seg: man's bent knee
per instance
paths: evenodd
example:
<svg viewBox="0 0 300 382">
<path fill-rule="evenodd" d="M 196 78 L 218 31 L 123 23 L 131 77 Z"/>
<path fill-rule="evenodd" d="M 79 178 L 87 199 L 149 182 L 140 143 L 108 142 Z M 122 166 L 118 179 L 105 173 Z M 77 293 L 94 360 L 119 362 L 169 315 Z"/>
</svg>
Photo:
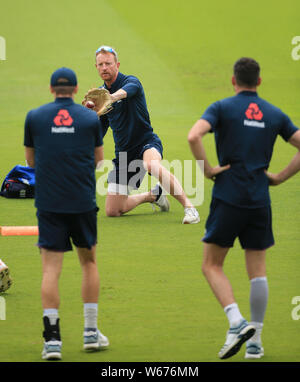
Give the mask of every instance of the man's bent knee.
<svg viewBox="0 0 300 382">
<path fill-rule="evenodd" d="M 120 217 L 123 213 L 122 211 L 114 209 L 108 208 L 106 210 L 106 216 L 109 217 Z"/>
<path fill-rule="evenodd" d="M 123 214 L 125 210 L 123 209 L 125 208 L 128 197 L 128 195 L 124 195 L 116 193 L 108 193 L 106 201 L 105 212 L 106 210 L 106 216 L 111 217 L 119 217 Z"/>
</svg>

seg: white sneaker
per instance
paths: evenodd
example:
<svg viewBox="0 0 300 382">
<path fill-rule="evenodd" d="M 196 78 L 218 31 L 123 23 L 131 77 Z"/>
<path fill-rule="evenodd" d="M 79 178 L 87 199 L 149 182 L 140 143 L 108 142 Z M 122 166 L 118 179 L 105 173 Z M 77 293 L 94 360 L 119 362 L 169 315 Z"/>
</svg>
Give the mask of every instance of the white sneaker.
<svg viewBox="0 0 300 382">
<path fill-rule="evenodd" d="M 189 208 L 185 208 L 184 211 L 185 214 L 183 219 L 182 224 L 195 224 L 200 222 L 200 219 L 198 211 L 193 207 Z"/>
<path fill-rule="evenodd" d="M 52 360 L 59 360 L 62 358 L 61 351 L 62 342 L 54 339 L 43 343 L 45 344 L 42 352 L 42 357 L 43 359 Z"/>
<path fill-rule="evenodd" d="M 161 183 L 157 183 L 153 190 L 151 190 L 151 192 L 152 194 L 157 196 L 158 198 L 157 200 L 152 203 L 153 204 L 158 206 L 162 212 L 168 212 L 170 208 L 170 205 L 167 196 L 163 194 L 163 190 L 160 184 Z"/>
<path fill-rule="evenodd" d="M 1 260 L 0 261 L 0 293 L 5 291 L 10 288 L 11 284 L 12 284 L 12 280 L 10 276 L 9 269 L 5 263 Z"/>
<path fill-rule="evenodd" d="M 247 341 L 246 345 L 246 349 L 245 358 L 248 359 L 258 359 L 264 356 L 264 350 L 261 344 L 262 343 Z"/>
<path fill-rule="evenodd" d="M 230 328 L 227 334 L 226 342 L 219 353 L 219 358 L 224 359 L 228 358 L 236 354 L 240 349 L 243 343 L 253 336 L 255 332 L 255 326 L 248 324 L 247 320 L 242 320 L 240 324 L 236 327 Z"/>
<path fill-rule="evenodd" d="M 108 347 L 109 345 L 109 341 L 107 337 L 102 334 L 99 330 L 90 330 L 86 331 L 85 329 L 84 334 L 84 350 L 97 350 Z"/>
</svg>

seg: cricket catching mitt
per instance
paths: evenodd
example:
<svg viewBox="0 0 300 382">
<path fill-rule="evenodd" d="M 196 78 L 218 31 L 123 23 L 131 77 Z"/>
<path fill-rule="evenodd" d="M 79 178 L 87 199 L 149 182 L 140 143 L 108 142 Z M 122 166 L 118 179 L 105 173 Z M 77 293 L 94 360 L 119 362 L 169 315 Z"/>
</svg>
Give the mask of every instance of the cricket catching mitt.
<svg viewBox="0 0 300 382">
<path fill-rule="evenodd" d="M 85 95 L 85 96 L 82 102 L 82 105 L 92 109 L 97 112 L 98 116 L 104 115 L 113 109 L 112 104 L 113 102 L 110 94 L 108 90 L 104 88 L 92 88 L 88 90 L 88 91 Z"/>
<path fill-rule="evenodd" d="M 4 292 L 8 289 L 9 289 L 12 283 L 12 279 L 11 279 L 8 267 L 4 264 L 4 263 L 0 258 L 0 293 Z"/>
</svg>

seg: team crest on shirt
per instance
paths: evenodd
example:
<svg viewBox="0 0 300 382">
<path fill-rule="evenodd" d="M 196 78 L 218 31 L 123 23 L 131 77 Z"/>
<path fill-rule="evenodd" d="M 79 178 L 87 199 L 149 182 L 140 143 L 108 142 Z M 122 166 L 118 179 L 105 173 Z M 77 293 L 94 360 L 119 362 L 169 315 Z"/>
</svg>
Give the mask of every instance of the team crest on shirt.
<svg viewBox="0 0 300 382">
<path fill-rule="evenodd" d="M 248 108 L 245 113 L 247 118 L 250 119 L 258 120 L 258 121 L 262 120 L 263 116 L 263 115 L 262 111 L 261 111 L 256 103 L 250 103 L 248 107 Z"/>
<path fill-rule="evenodd" d="M 73 124 L 73 120 L 69 113 L 67 109 L 61 109 L 55 117 L 53 121 L 56 126 L 51 128 L 52 133 L 74 133 L 74 127 L 69 127 Z"/>
<path fill-rule="evenodd" d="M 251 126 L 263 128 L 265 127 L 265 123 L 264 122 L 260 122 L 263 118 L 263 114 L 259 107 L 256 103 L 250 103 L 245 113 L 247 120 L 244 120 L 244 125 L 247 126 Z"/>
</svg>

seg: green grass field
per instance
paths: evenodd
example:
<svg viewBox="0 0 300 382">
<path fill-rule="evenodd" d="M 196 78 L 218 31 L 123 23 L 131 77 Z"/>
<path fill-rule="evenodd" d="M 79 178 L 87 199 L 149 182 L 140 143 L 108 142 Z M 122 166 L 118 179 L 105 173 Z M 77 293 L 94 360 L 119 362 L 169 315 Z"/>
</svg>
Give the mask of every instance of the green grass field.
<svg viewBox="0 0 300 382">
<path fill-rule="evenodd" d="M 121 72 L 138 76 L 144 85 L 153 127 L 164 143 L 164 157 L 170 161 L 192 159 L 187 142 L 188 131 L 210 103 L 233 94 L 230 81 L 234 61 L 242 56 L 252 56 L 261 63 L 263 81 L 259 94 L 281 108 L 300 126 L 299 87 L 300 61 L 292 61 L 292 37 L 300 34 L 299 25 L 300 2 L 296 0 L 243 2 L 236 0 L 221 1 L 193 0 L 151 0 L 147 2 L 134 0 L 38 1 L 39 0 L 0 3 L 0 35 L 6 39 L 6 61 L 0 61 L 0 175 L 1 181 L 15 164 L 24 164 L 23 125 L 27 111 L 52 100 L 49 90 L 49 76 L 58 67 L 67 66 L 76 70 L 79 82 L 79 92 L 75 100 L 80 102 L 87 89 L 101 83 L 94 66 L 94 51 L 102 44 L 112 45 L 119 53 Z M 212 294 L 201 272 L 202 238 L 210 201 L 212 182 L 205 180 L 205 201 L 198 209 L 202 219 L 199 225 L 185 226 L 181 224 L 183 213 L 181 206 L 172 199 L 170 214 L 153 213 L 150 205 L 143 205 L 127 215 L 117 219 L 106 217 L 104 211 L 105 196 L 96 196 L 100 207 L 98 255 L 101 280 L 101 296 L 99 306 L 100 329 L 110 338 L 110 350 L 86 355 L 82 350 L 83 310 L 80 294 L 81 274 L 75 251 L 66 254 L 60 283 L 61 299 L 60 315 L 63 346 L 63 361 L 76 362 L 182 361 L 211 362 L 218 361 L 217 354 L 223 344 L 228 326 L 226 316 Z M 270 295 L 263 335 L 265 357 L 257 362 L 300 361 L 300 322 L 292 319 L 292 298 L 300 294 L 300 179 L 299 175 L 271 191 L 276 245 L 268 251 L 267 264 Z M 0 237 L 0 257 L 10 268 L 14 284 L 3 296 L 6 303 L 6 320 L 0 321 L 0 361 L 40 362 L 42 346 L 42 311 L 40 299 L 41 265 L 35 237 Z M 237 241 L 228 258 L 225 269 L 232 282 L 236 299 L 243 314 L 249 318 L 249 282 L 246 275 L 243 253 Z M 0 225 L 36 225 L 35 209 L 32 200 L 8 200 L 0 197 Z M 278 138 L 270 170 L 275 172 L 287 165 L 296 150 Z M 112 160 L 114 150 L 112 136 L 109 132 L 105 140 L 105 157 Z M 213 136 L 208 136 L 205 141 L 209 159 L 216 164 Z M 236 356 L 224 362 L 244 362 L 244 348 Z"/>
</svg>

